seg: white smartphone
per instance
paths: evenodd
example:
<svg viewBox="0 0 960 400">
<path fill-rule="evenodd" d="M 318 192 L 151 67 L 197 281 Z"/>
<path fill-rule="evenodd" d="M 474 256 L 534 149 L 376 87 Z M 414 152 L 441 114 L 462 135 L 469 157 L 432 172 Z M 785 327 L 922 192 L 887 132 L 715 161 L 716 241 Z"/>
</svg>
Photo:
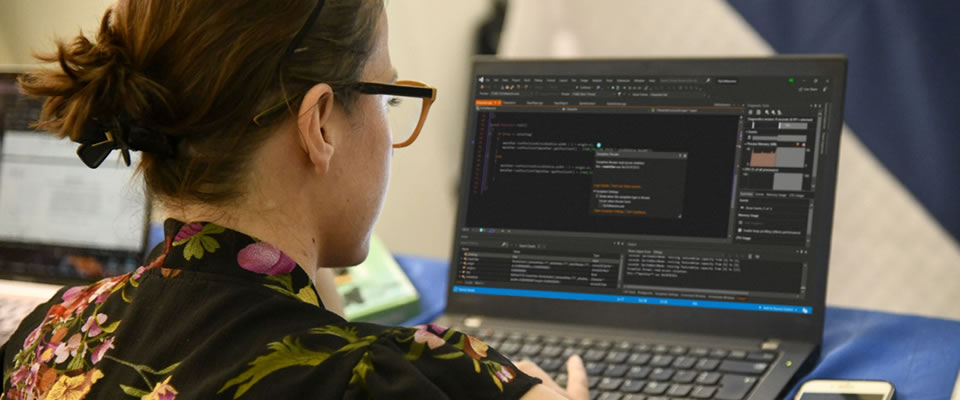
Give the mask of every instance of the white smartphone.
<svg viewBox="0 0 960 400">
<path fill-rule="evenodd" d="M 885 381 L 853 380 L 810 380 L 802 385 L 797 394 L 794 400 L 889 400 L 893 399 L 895 389 L 892 383 Z"/>
</svg>

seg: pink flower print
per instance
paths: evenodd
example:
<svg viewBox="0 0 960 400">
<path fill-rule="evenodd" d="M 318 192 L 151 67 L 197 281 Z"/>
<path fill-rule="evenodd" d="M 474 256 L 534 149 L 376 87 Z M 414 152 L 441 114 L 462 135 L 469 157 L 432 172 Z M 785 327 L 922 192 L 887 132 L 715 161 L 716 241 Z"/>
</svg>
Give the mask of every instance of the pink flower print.
<svg viewBox="0 0 960 400">
<path fill-rule="evenodd" d="M 35 362 L 28 367 L 24 365 L 20 370 L 21 374 L 18 382 L 23 384 L 24 393 L 26 393 L 28 397 L 26 398 L 32 398 L 34 389 L 37 385 L 41 364 Z"/>
<path fill-rule="evenodd" d="M 24 397 L 19 397 L 22 399 L 34 399 L 35 394 L 40 372 L 40 363 L 35 362 L 28 367 L 25 365 L 15 372 L 10 377 L 10 387 L 16 386 L 18 383 L 23 385 L 20 393 L 16 393 L 12 391 L 8 394 L 13 393 Z M 11 397 L 12 399 L 17 397 Z"/>
<path fill-rule="evenodd" d="M 501 365 L 501 369 L 494 374 L 501 382 L 506 383 L 510 382 L 516 378 L 516 372 L 511 368 L 505 365 Z"/>
<path fill-rule="evenodd" d="M 429 328 L 434 332 L 439 335 L 443 335 L 448 329 L 447 327 L 435 324 L 428 324 Z"/>
<path fill-rule="evenodd" d="M 140 279 L 147 268 L 144 266 L 140 266 L 133 274 L 131 278 L 134 280 L 138 280 Z"/>
<path fill-rule="evenodd" d="M 64 302 L 69 302 L 81 295 L 84 294 L 86 287 L 82 286 L 76 286 L 70 288 L 66 291 L 64 293 L 61 297 Z"/>
<path fill-rule="evenodd" d="M 111 337 L 94 349 L 91 355 L 91 362 L 94 364 L 98 363 L 103 357 L 108 350 L 114 348 L 113 344 L 115 337 Z"/>
<path fill-rule="evenodd" d="M 62 304 L 54 305 L 47 314 L 51 313 L 62 319 L 72 314 L 79 315 L 84 311 L 91 301 L 96 299 L 96 297 L 90 297 L 90 293 L 98 289 L 103 285 L 102 281 L 89 286 L 73 287 L 69 289 L 60 297 L 64 300 Z"/>
<path fill-rule="evenodd" d="M 176 389 L 170 384 L 171 376 L 168 376 L 164 381 L 156 384 L 154 388 L 149 394 L 145 395 L 140 399 L 144 400 L 175 400 L 176 396 L 178 393 Z"/>
<path fill-rule="evenodd" d="M 57 365 L 64 362 L 71 356 L 75 356 L 78 348 L 80 347 L 82 340 L 81 334 L 75 332 L 67 342 L 59 344 L 54 352 L 56 357 L 54 361 Z"/>
<path fill-rule="evenodd" d="M 55 350 L 53 354 L 57 357 L 54 360 L 56 364 L 62 363 L 68 359 L 70 355 L 70 351 L 68 348 L 66 343 L 60 343 Z"/>
<path fill-rule="evenodd" d="M 36 328 L 25 338 L 24 343 L 24 348 L 30 347 L 40 338 L 42 330 L 43 324 L 42 324 Z"/>
<path fill-rule="evenodd" d="M 415 333 L 414 334 L 414 339 L 416 343 L 426 344 L 432 350 L 437 348 L 446 344 L 446 342 L 440 337 L 430 331 L 426 325 L 418 325 Z"/>
<path fill-rule="evenodd" d="M 204 228 L 203 224 L 199 223 L 191 223 L 183 226 L 174 237 L 174 241 L 179 241 L 187 239 L 195 235 L 200 232 Z"/>
<path fill-rule="evenodd" d="M 97 304 L 102 303 L 111 293 L 115 287 L 125 279 L 124 275 L 119 276 L 103 280 L 93 286 L 96 288 L 87 300 L 88 303 L 93 302 Z"/>
<path fill-rule="evenodd" d="M 97 315 L 91 315 L 82 327 L 80 332 L 87 332 L 89 337 L 94 337 L 98 335 L 103 332 L 101 327 L 103 323 L 107 322 L 108 316 L 102 313 L 98 313 Z"/>
<path fill-rule="evenodd" d="M 28 365 L 23 365 L 13 373 L 10 377 L 10 385 L 11 387 L 15 386 L 26 379 L 29 373 Z"/>
<path fill-rule="evenodd" d="M 269 275 L 289 274 L 296 267 L 296 263 L 284 253 L 270 244 L 263 242 L 257 242 L 247 246 L 238 253 L 237 258 L 237 262 L 241 268 L 254 272 Z"/>
<path fill-rule="evenodd" d="M 94 302 L 96 304 L 101 304 L 108 299 L 111 293 L 109 292 L 105 292 L 107 293 L 103 293 L 96 298 Z"/>
</svg>

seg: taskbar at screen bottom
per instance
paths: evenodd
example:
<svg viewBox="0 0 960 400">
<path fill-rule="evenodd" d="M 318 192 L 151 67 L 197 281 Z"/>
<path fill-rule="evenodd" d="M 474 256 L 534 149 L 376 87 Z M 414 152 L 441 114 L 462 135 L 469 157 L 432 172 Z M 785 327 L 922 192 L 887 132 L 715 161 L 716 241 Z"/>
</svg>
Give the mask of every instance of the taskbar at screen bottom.
<svg viewBox="0 0 960 400">
<path fill-rule="evenodd" d="M 540 298 L 551 299 L 590 301 L 671 306 L 702 308 L 787 313 L 809 315 L 813 315 L 813 307 L 804 306 L 736 302 L 648 297 L 629 296 L 551 291 L 465 286 L 457 285 L 452 288 L 454 293 Z"/>
</svg>

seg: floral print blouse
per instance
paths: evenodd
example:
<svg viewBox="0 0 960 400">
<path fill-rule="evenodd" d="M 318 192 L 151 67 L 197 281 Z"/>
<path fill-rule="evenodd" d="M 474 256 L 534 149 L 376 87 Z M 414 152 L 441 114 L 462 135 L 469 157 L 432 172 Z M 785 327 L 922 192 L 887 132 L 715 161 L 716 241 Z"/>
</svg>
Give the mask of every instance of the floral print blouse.
<svg viewBox="0 0 960 400">
<path fill-rule="evenodd" d="M 3 384 L 0 400 L 80 399 L 320 399 L 349 398 L 418 399 L 452 398 L 507 399 L 520 397 L 540 380 L 521 374 L 511 362 L 474 337 L 435 325 L 401 328 L 349 322 L 324 309 L 308 276 L 293 260 L 269 244 L 211 223 L 183 223 L 169 219 L 165 224 L 166 241 L 154 250 L 149 263 L 132 273 L 105 279 L 88 286 L 65 288 L 30 314 L 0 351 L 3 364 Z"/>
</svg>

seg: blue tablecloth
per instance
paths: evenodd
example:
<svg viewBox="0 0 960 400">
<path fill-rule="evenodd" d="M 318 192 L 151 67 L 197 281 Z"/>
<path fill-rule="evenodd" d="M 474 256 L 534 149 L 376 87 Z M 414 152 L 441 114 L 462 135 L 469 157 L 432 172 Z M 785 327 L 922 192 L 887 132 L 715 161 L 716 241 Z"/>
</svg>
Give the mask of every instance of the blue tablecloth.
<svg viewBox="0 0 960 400">
<path fill-rule="evenodd" d="M 897 388 L 897 400 L 948 400 L 960 365 L 960 321 L 953 321 L 833 307 L 826 309 L 823 349 L 820 362 L 804 380 L 815 379 L 866 379 L 891 381 Z M 421 314 L 406 323 L 412 325 L 431 321 L 441 314 L 446 303 L 447 262 L 416 257 L 396 256 L 397 260 L 421 294 Z"/>
</svg>

